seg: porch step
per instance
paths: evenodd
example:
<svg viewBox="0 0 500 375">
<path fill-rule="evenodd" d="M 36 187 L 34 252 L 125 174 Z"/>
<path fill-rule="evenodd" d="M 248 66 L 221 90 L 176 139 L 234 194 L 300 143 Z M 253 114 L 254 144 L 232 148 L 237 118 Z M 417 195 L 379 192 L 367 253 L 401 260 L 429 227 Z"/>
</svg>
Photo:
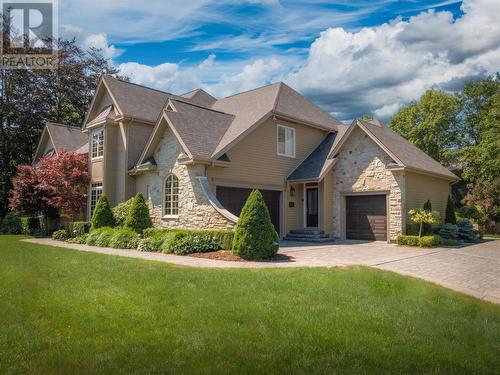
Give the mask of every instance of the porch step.
<svg viewBox="0 0 500 375">
<path fill-rule="evenodd" d="M 309 242 L 320 243 L 332 241 L 329 235 L 324 233 L 324 231 L 319 229 L 303 229 L 299 230 L 291 230 L 284 239 L 286 240 L 295 241 Z"/>
</svg>

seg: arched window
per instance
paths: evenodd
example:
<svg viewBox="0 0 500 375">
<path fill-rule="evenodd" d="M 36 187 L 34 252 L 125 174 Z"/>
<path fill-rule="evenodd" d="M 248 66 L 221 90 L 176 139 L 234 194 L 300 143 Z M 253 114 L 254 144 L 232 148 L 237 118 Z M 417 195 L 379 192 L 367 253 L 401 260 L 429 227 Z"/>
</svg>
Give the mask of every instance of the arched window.
<svg viewBox="0 0 500 375">
<path fill-rule="evenodd" d="M 178 214 L 179 191 L 179 187 L 178 178 L 174 175 L 170 175 L 166 177 L 164 187 L 164 216 L 177 216 Z"/>
</svg>

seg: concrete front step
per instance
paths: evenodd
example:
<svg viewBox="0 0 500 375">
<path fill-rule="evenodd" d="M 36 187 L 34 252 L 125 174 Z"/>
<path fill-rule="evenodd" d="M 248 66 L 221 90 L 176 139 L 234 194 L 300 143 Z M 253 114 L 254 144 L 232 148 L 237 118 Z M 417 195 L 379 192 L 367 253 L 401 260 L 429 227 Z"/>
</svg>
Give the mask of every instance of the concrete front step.
<svg viewBox="0 0 500 375">
<path fill-rule="evenodd" d="M 327 238 L 330 236 L 328 235 L 323 233 L 321 234 L 302 234 L 290 233 L 286 236 L 288 237 L 295 238 Z"/>
<path fill-rule="evenodd" d="M 316 234 L 314 235 L 320 234 L 318 235 L 324 234 L 324 231 L 319 229 L 296 229 L 290 231 L 290 234 L 295 234 L 300 235 L 305 234 L 303 235 Z"/>
<path fill-rule="evenodd" d="M 306 242 L 315 243 L 321 243 L 332 242 L 333 240 L 329 237 L 317 238 L 297 237 L 291 237 L 288 235 L 283 239 L 290 241 Z"/>
</svg>

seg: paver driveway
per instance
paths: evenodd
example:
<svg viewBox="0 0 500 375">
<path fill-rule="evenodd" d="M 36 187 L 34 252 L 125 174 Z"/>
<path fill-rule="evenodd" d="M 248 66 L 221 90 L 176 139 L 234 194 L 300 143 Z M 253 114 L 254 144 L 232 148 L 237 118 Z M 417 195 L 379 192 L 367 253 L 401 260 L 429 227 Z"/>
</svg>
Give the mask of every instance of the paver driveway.
<svg viewBox="0 0 500 375">
<path fill-rule="evenodd" d="M 301 242 L 284 241 L 281 245 L 280 253 L 289 257 L 288 260 L 261 262 L 236 262 L 206 259 L 168 254 L 139 252 L 135 250 L 124 250 L 72 244 L 50 239 L 29 239 L 24 241 L 86 251 L 165 262 L 185 266 L 211 268 L 260 268 L 283 267 L 321 267 L 351 265 L 364 265 L 374 267 L 420 278 L 493 302 L 500 303 L 500 240 L 491 240 L 458 248 L 444 248 L 424 249 L 399 246 L 382 242 L 362 242 L 348 241 L 317 245 L 312 245 Z"/>
<path fill-rule="evenodd" d="M 469 245 L 459 248 L 444 248 L 424 249 L 408 247 L 400 247 L 396 245 L 376 242 L 366 243 L 345 242 L 332 244 L 327 246 L 307 246 L 297 243 L 285 243 L 280 252 L 294 257 L 298 263 L 307 263 L 311 265 L 345 265 L 360 264 L 374 267 L 420 278 L 437 283 L 443 286 L 472 295 L 476 297 L 494 302 L 500 303 L 500 240 L 488 240 L 482 243 Z"/>
</svg>

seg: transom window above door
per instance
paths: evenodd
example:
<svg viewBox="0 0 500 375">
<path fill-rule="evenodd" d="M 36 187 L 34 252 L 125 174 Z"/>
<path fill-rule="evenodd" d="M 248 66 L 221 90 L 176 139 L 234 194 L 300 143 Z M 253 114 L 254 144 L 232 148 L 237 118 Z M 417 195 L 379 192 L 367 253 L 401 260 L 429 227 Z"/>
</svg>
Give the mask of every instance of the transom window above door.
<svg viewBox="0 0 500 375">
<path fill-rule="evenodd" d="M 291 157 L 294 158 L 295 156 L 295 129 L 293 128 L 281 125 L 277 125 L 277 154 L 281 156 Z"/>
</svg>

